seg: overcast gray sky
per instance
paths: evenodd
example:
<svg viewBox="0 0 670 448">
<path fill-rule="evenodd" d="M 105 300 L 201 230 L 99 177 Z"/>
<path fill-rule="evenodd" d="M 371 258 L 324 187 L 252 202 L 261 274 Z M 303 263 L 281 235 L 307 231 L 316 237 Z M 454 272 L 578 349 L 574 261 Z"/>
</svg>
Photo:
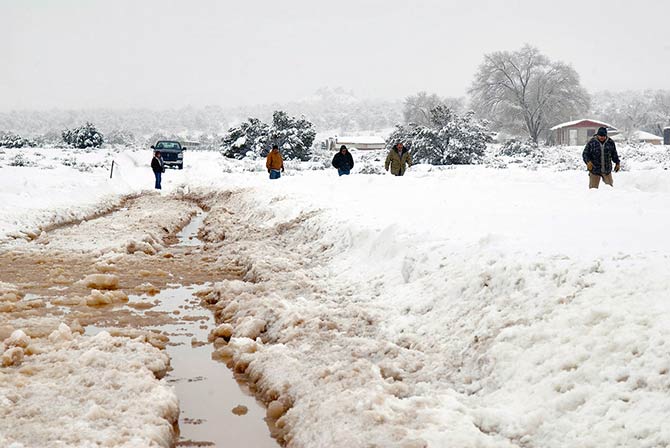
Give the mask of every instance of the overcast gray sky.
<svg viewBox="0 0 670 448">
<path fill-rule="evenodd" d="M 315 0 L 178 1 L 163 0 L 0 0 L 0 110 L 25 109 L 107 107 L 169 107 L 268 103 L 302 99 L 322 86 L 341 86 L 364 98 L 401 98 L 422 90 L 446 96 L 464 96 L 484 53 L 500 50 L 514 50 L 529 42 L 551 58 L 573 64 L 588 90 L 670 88 L 670 40 L 667 23 L 670 18 L 670 0 L 568 0 L 545 2 L 537 0 L 496 1 L 486 0 L 453 1 L 439 0 L 341 0 L 323 3 Z"/>
</svg>

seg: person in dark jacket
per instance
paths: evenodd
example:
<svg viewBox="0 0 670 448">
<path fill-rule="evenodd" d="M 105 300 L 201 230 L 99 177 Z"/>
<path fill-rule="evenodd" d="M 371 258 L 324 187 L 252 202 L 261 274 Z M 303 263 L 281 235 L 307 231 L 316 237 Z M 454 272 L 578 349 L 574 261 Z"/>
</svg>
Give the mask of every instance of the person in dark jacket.
<svg viewBox="0 0 670 448">
<path fill-rule="evenodd" d="M 587 166 L 589 173 L 589 188 L 598 188 L 601 178 L 608 185 L 613 186 L 612 167 L 612 162 L 615 162 L 614 172 L 620 171 L 620 160 L 617 153 L 615 142 L 607 136 L 607 129 L 604 127 L 600 127 L 595 135 L 586 145 L 583 152 L 583 159 Z"/>
<path fill-rule="evenodd" d="M 404 148 L 403 143 L 396 143 L 387 156 L 385 163 L 385 167 L 386 171 L 390 171 L 394 176 L 403 176 L 407 167 L 411 167 L 412 163 L 411 155 L 408 150 Z"/>
<path fill-rule="evenodd" d="M 155 151 L 154 156 L 152 159 L 151 164 L 152 170 L 155 176 L 155 189 L 161 189 L 161 176 L 164 171 L 164 163 L 160 151 Z"/>
<path fill-rule="evenodd" d="M 352 168 L 353 168 L 354 164 L 353 158 L 351 154 L 347 149 L 346 145 L 342 145 L 339 152 L 335 154 L 332 161 L 332 165 L 338 170 L 338 176 L 349 175 Z"/>
</svg>

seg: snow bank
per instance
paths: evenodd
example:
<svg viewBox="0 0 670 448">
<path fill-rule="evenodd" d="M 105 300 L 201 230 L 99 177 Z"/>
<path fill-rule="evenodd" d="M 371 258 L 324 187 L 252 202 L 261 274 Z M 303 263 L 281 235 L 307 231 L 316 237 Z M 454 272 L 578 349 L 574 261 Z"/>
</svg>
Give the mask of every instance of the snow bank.
<svg viewBox="0 0 670 448">
<path fill-rule="evenodd" d="M 670 410 L 669 328 L 670 303 L 667 299 L 670 239 L 663 238 L 670 220 L 668 208 L 670 180 L 663 171 L 619 173 L 615 189 L 588 190 L 585 172 L 459 167 L 447 170 L 414 170 L 404 178 L 361 176 L 338 178 L 327 173 L 308 173 L 236 191 L 225 205 L 233 214 L 212 209 L 206 227 L 228 226 L 220 265 L 238 264 L 241 280 L 220 282 L 206 300 L 215 304 L 218 321 L 233 327 L 231 341 L 217 352 L 237 370 L 245 372 L 268 403 L 289 446 L 483 446 L 487 447 L 662 446 L 670 443 L 670 434 L 663 423 Z M 220 335 L 231 330 L 222 325 Z"/>
<path fill-rule="evenodd" d="M 46 446 L 79 447 L 84 446 L 171 447 L 173 438 L 172 424 L 178 419 L 178 402 L 174 390 L 163 381 L 155 378 L 164 374 L 168 365 L 168 356 L 147 344 L 125 338 L 113 337 L 104 332 L 92 337 L 83 337 L 72 333 L 69 327 L 62 325 L 46 339 L 30 339 L 17 329 L 3 345 L 15 345 L 2 353 L 3 361 L 7 352 L 26 351 L 22 361 L 0 368 L 0 445 L 13 447 Z"/>
</svg>

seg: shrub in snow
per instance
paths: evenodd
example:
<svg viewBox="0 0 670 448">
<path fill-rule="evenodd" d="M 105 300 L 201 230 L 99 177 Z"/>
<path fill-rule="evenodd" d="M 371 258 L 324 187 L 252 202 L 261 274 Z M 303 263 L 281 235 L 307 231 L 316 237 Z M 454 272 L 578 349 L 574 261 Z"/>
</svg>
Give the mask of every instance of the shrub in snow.
<svg viewBox="0 0 670 448">
<path fill-rule="evenodd" d="M 67 129 L 62 132 L 62 138 L 65 143 L 76 148 L 83 148 L 100 147 L 104 141 L 103 136 L 95 127 L 92 123 L 86 123 L 85 125 L 71 130 Z"/>
<path fill-rule="evenodd" d="M 13 133 L 0 133 L 0 147 L 15 148 L 21 148 L 25 146 L 34 146 L 33 142 L 18 135 Z"/>
<path fill-rule="evenodd" d="M 11 166 L 22 167 L 26 167 L 35 166 L 35 163 L 26 158 L 24 154 L 22 153 L 18 153 L 10 160 L 9 165 Z"/>
<path fill-rule="evenodd" d="M 77 165 L 77 158 L 72 155 L 73 156 L 66 157 L 62 159 L 61 160 L 61 164 L 65 166 L 72 167 L 76 167 Z"/>
<path fill-rule="evenodd" d="M 670 147 L 663 145 L 653 145 L 642 143 L 638 143 L 627 145 L 617 144 L 618 153 L 622 160 L 622 169 L 627 169 L 633 167 L 640 169 L 650 169 L 657 168 L 670 169 Z"/>
<path fill-rule="evenodd" d="M 226 157 L 238 159 L 249 157 L 257 156 L 263 153 L 267 143 L 269 127 L 268 125 L 255 118 L 251 118 L 237 127 L 231 128 L 228 132 L 222 139 L 221 146 L 222 154 Z"/>
<path fill-rule="evenodd" d="M 474 113 L 469 112 L 462 116 L 455 115 L 447 106 L 440 105 L 430 110 L 431 122 L 428 126 L 412 124 L 406 125 L 398 125 L 387 141 L 387 150 L 391 149 L 396 143 L 401 142 L 411 151 L 415 163 L 425 163 L 435 165 L 468 164 L 481 162 L 483 156 L 486 150 L 486 143 L 490 140 L 486 122 L 481 122 L 474 117 Z"/>
<path fill-rule="evenodd" d="M 288 160 L 295 159 L 304 161 L 309 159 L 311 149 L 316 133 L 311 122 L 303 118 L 295 118 L 282 111 L 274 111 L 273 120 L 271 126 L 255 118 L 250 118 L 239 126 L 230 129 L 222 139 L 221 144 L 222 154 L 227 157 L 238 159 L 249 157 L 263 157 L 267 155 L 274 144 L 280 147 L 283 157 Z"/>
<path fill-rule="evenodd" d="M 537 143 L 530 139 L 524 141 L 512 139 L 503 144 L 500 150 L 500 155 L 510 157 L 520 161 L 538 163 L 543 162 L 546 154 L 545 150 L 541 149 Z"/>
<path fill-rule="evenodd" d="M 510 139 L 503 144 L 501 148 L 501 154 L 507 156 L 529 156 L 538 151 L 538 144 L 530 139 L 525 141 L 514 139 Z"/>
</svg>

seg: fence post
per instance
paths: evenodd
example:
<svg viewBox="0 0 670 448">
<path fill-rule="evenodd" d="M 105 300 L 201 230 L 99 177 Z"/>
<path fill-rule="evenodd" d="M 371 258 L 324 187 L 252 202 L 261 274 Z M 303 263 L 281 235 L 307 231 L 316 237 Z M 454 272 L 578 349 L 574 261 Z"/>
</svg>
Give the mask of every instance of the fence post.
<svg viewBox="0 0 670 448">
<path fill-rule="evenodd" d="M 110 172 L 110 179 L 111 179 L 113 175 L 114 163 L 115 163 L 113 159 Z"/>
</svg>

